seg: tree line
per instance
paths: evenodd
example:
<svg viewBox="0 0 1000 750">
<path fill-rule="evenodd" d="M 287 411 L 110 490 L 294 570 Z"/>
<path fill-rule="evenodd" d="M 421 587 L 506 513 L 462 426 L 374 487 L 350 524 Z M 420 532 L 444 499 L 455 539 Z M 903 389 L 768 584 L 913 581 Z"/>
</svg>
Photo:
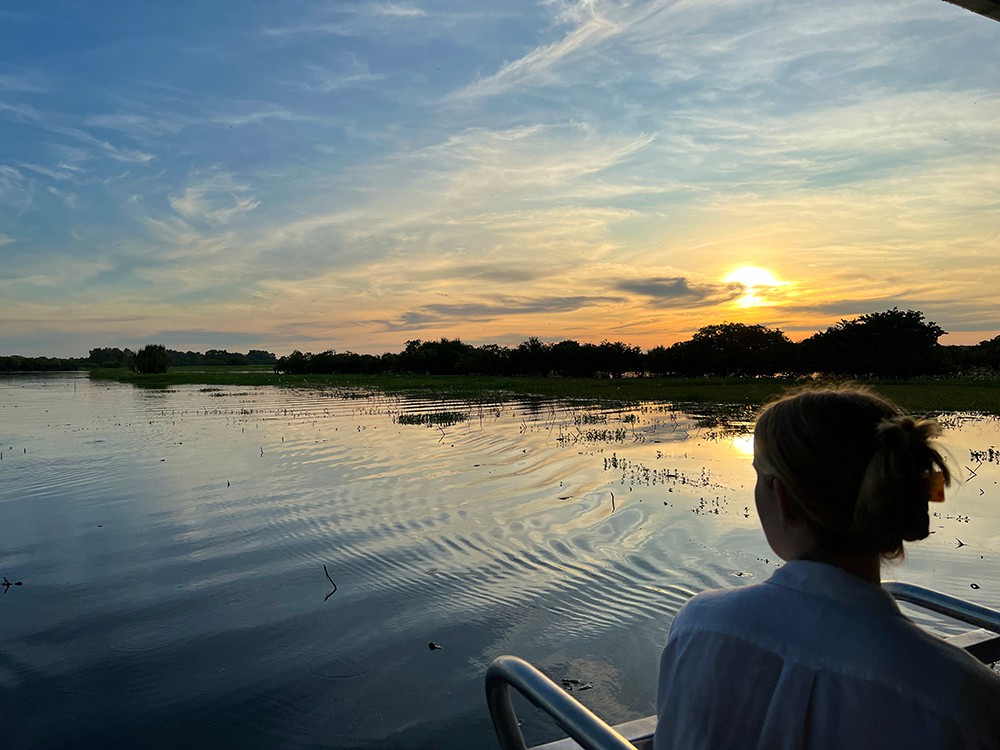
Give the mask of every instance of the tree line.
<svg viewBox="0 0 1000 750">
<path fill-rule="evenodd" d="M 90 349 L 87 358 L 66 358 L 11 356 L 0 356 L 0 372 L 53 371 L 82 370 L 96 368 L 122 368 L 145 372 L 165 372 L 168 366 L 229 366 L 274 365 L 277 361 L 277 355 L 261 350 L 251 350 L 245 354 L 214 349 L 202 353 L 190 351 L 183 352 L 166 348 L 162 345 L 151 344 L 134 351 L 128 348 L 108 347 Z"/>
<path fill-rule="evenodd" d="M 842 321 L 795 344 L 780 329 L 730 322 L 704 326 L 689 340 L 644 351 L 622 342 L 582 343 L 570 340 L 547 344 L 535 336 L 512 348 L 490 344 L 474 348 L 458 339 L 410 340 L 402 352 L 373 355 L 329 350 L 318 354 L 294 352 L 277 360 L 275 372 L 295 374 L 345 374 L 544 375 L 585 377 L 660 376 L 736 376 L 745 377 L 817 373 L 855 377 L 905 377 L 975 371 L 1000 372 L 1000 336 L 973 346 L 942 346 L 937 339 L 946 332 L 918 311 L 893 309 Z"/>
<path fill-rule="evenodd" d="M 139 349 L 92 348 L 87 358 L 0 357 L 0 371 L 88 369 L 94 367 L 127 368 L 142 372 L 165 372 L 169 366 L 230 366 L 273 365 L 275 372 L 294 374 L 411 374 L 598 377 L 651 376 L 733 376 L 746 377 L 819 373 L 851 377 L 895 377 L 976 372 L 1000 373 L 1000 335 L 973 346 L 943 346 L 937 340 L 946 332 L 918 311 L 893 309 L 844 320 L 795 344 L 780 329 L 732 322 L 709 325 L 698 330 L 689 340 L 644 351 L 620 341 L 595 344 L 567 340 L 549 343 L 532 336 L 514 348 L 490 344 L 475 347 L 457 339 L 409 340 L 402 352 L 377 355 L 329 350 L 316 354 L 297 351 L 280 358 L 263 350 L 251 350 L 246 354 L 213 349 L 205 352 L 181 352 L 153 343 Z"/>
</svg>

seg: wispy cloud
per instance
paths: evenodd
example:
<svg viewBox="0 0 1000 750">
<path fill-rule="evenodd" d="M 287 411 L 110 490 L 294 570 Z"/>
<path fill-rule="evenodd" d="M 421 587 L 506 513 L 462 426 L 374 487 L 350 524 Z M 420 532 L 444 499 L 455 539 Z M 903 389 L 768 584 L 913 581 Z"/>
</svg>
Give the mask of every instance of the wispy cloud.
<svg viewBox="0 0 1000 750">
<path fill-rule="evenodd" d="M 28 121 L 39 121 L 41 117 L 37 110 L 33 107 L 24 103 L 17 103 L 13 104 L 4 101 L 0 101 L 0 113 L 10 119 L 23 122 Z"/>
<path fill-rule="evenodd" d="M 271 105 L 256 108 L 252 107 L 242 112 L 234 112 L 216 115 L 211 118 L 211 122 L 222 125 L 239 126 L 254 124 L 269 120 L 292 121 L 308 120 L 310 117 L 295 113 L 284 107 Z M 230 102 L 230 107 L 235 110 L 234 104 Z"/>
<path fill-rule="evenodd" d="M 621 32 L 620 26 L 597 12 L 593 5 L 588 3 L 588 16 L 558 41 L 535 48 L 520 58 L 504 64 L 496 73 L 479 79 L 473 83 L 455 92 L 447 98 L 453 101 L 469 100 L 498 95 L 519 86 L 536 85 L 546 80 L 557 66 L 570 60 L 582 51 L 591 49 Z"/>
<path fill-rule="evenodd" d="M 11 206 L 20 211 L 28 209 L 31 205 L 34 193 L 34 187 L 21 171 L 11 166 L 0 164 L 0 203 Z"/>
<path fill-rule="evenodd" d="M 623 301 L 615 298 L 577 296 L 558 296 L 543 298 L 529 298 L 503 297 L 490 302 L 476 302 L 452 304 L 431 304 L 416 310 L 403 313 L 397 320 L 383 322 L 384 330 L 418 330 L 426 328 L 430 325 L 452 320 L 457 316 L 475 323 L 483 323 L 506 317 L 541 314 L 558 314 L 578 311 L 582 308 Z"/>
<path fill-rule="evenodd" d="M 155 156 L 140 150 L 116 145 L 108 141 L 99 139 L 88 132 L 79 128 L 58 126 L 49 126 L 48 129 L 55 133 L 63 135 L 94 148 L 102 155 L 119 162 L 146 164 L 155 160 Z"/>
<path fill-rule="evenodd" d="M 191 121 L 174 113 L 161 112 L 154 115 L 131 112 L 117 112 L 101 114 L 89 114 L 83 119 L 84 124 L 93 127 L 115 130 L 136 138 L 157 138 L 166 134 L 172 134 L 179 133 L 185 126 L 190 125 Z"/>
<path fill-rule="evenodd" d="M 254 211 L 261 203 L 252 193 L 250 185 L 239 181 L 231 174 L 221 171 L 215 171 L 198 178 L 194 183 L 188 185 L 180 195 L 172 196 L 169 200 L 170 206 L 185 219 L 216 227 L 226 226 L 231 223 L 236 216 Z"/>
<path fill-rule="evenodd" d="M 328 93 L 343 89 L 365 85 L 369 85 L 385 80 L 386 76 L 382 73 L 373 73 L 368 65 L 351 56 L 341 65 L 334 68 L 322 66 L 317 64 L 307 64 L 303 66 L 306 76 L 294 82 L 293 85 L 307 91 L 317 91 L 323 93 Z"/>
<path fill-rule="evenodd" d="M 401 18 L 412 17 L 419 17 L 427 15 L 426 11 L 419 7 L 400 3 L 373 3 L 370 7 L 373 13 L 380 16 Z"/>
<path fill-rule="evenodd" d="M 10 91 L 34 93 L 38 93 L 46 91 L 46 86 L 42 85 L 37 74 L 23 74 L 17 75 L 0 73 L 0 91 Z"/>
</svg>

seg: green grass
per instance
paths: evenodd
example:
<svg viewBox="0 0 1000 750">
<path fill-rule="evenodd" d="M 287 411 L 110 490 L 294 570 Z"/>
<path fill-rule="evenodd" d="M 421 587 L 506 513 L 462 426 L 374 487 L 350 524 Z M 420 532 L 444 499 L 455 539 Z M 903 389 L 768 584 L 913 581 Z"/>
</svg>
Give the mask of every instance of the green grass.
<svg viewBox="0 0 1000 750">
<path fill-rule="evenodd" d="M 124 370 L 93 369 L 89 376 L 95 380 L 112 380 L 144 387 L 166 388 L 183 384 L 204 385 L 315 387 L 350 389 L 368 389 L 415 396 L 461 398 L 472 400 L 501 400 L 512 397 L 535 397 L 569 399 L 574 401 L 635 402 L 644 401 L 760 405 L 796 383 L 788 379 L 690 378 L 645 378 L 607 379 L 477 376 L 360 375 L 277 375 L 267 366 L 240 366 L 236 367 L 176 367 L 161 375 L 142 375 Z M 894 400 L 906 409 L 919 414 L 948 411 L 974 411 L 1000 415 L 1000 377 L 955 377 L 946 378 L 922 378 L 905 381 L 874 381 L 866 383 L 874 390 Z"/>
</svg>

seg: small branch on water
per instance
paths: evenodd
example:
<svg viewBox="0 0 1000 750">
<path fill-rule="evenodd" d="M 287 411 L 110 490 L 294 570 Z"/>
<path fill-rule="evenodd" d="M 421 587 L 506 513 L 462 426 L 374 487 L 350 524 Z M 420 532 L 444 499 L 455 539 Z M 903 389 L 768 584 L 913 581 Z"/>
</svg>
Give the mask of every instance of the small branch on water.
<svg viewBox="0 0 1000 750">
<path fill-rule="evenodd" d="M 333 589 L 328 593 L 324 599 L 325 603 L 337 590 L 337 586 L 330 575 L 326 565 L 324 562 L 323 567 L 326 577 L 333 587 Z"/>
</svg>

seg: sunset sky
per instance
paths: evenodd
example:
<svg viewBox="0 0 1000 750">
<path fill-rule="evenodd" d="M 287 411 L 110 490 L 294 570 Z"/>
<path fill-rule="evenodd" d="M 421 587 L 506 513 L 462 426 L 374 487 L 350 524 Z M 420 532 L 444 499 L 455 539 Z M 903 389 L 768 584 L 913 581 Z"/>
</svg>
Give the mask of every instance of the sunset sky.
<svg viewBox="0 0 1000 750">
<path fill-rule="evenodd" d="M 624 341 L 645 348 L 685 339 L 701 326 L 728 321 L 766 324 L 799 339 L 842 319 L 894 307 L 919 309 L 949 332 L 943 343 L 974 343 L 1000 332 L 1000 24 L 939 0 L 742 0 L 314 2 L 57 2 L 5 3 L 0 22 L 0 354 L 84 356 L 91 347 L 162 343 L 175 349 L 400 351 L 409 339 L 459 338 L 471 344 L 516 344 L 526 338 Z"/>
</svg>

